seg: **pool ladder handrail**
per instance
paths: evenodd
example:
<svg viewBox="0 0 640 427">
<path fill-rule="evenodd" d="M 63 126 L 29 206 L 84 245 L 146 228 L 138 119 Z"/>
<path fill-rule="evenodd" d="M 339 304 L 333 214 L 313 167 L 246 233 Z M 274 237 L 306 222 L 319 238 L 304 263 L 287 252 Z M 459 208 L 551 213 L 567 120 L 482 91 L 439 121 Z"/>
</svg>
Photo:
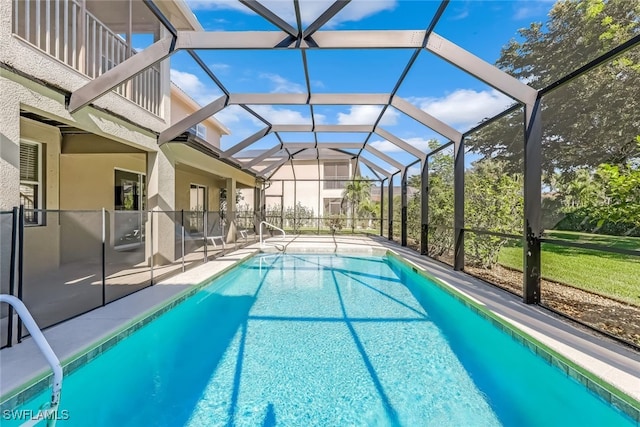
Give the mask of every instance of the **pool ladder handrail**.
<svg viewBox="0 0 640 427">
<path fill-rule="evenodd" d="M 286 232 L 282 229 L 276 226 L 265 221 L 261 221 L 259 227 L 260 247 L 262 247 L 267 243 L 268 243 L 279 248 L 278 245 L 270 242 L 266 242 L 266 241 L 263 237 L 263 225 L 270 227 L 279 231 L 282 233 L 281 240 L 285 240 L 286 238 Z M 280 250 L 284 250 L 284 246 L 283 248 Z"/>
<path fill-rule="evenodd" d="M 63 370 L 59 360 L 25 305 L 21 300 L 14 296 L 6 294 L 0 294 L 0 303 L 7 303 L 15 309 L 17 314 L 22 320 L 23 324 L 30 334 L 32 338 L 50 366 L 53 372 L 53 380 L 50 407 L 44 411 L 46 414 L 35 423 L 47 420 L 49 426 L 55 425 L 57 414 L 57 408 L 59 404 L 63 377 Z M 35 425 L 28 422 L 22 425 Z"/>
</svg>

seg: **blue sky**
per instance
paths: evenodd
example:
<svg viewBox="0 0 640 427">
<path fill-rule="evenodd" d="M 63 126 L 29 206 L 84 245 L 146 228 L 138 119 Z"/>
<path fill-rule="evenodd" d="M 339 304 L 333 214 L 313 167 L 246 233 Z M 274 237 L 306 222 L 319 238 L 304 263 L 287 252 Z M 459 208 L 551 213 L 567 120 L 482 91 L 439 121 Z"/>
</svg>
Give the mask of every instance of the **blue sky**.
<svg viewBox="0 0 640 427">
<path fill-rule="evenodd" d="M 514 102 L 509 98 L 428 52 L 423 51 L 397 93 L 420 108 L 461 131 L 466 131 L 484 118 L 493 116 Z M 553 1 L 479 1 L 451 1 L 436 28 L 435 32 L 492 64 L 499 57 L 500 49 L 512 38 L 517 37 L 517 30 L 537 21 L 545 21 Z M 307 55 L 312 92 L 320 93 L 390 93 L 413 52 L 409 50 L 308 50 Z M 301 51 L 296 50 L 280 51 L 199 51 L 199 55 L 231 93 L 306 93 Z M 440 2 L 412 0 L 353 0 L 322 29 L 406 29 L 425 30 Z M 205 30 L 221 31 L 276 30 L 274 26 L 235 0 L 186 0 Z M 222 93 L 192 59 L 183 51 L 171 57 L 172 80 L 199 103 L 204 106 Z M 315 123 L 334 124 L 373 124 L 380 111 L 378 106 L 315 106 Z M 444 139 L 393 108 L 389 108 L 381 123 L 384 128 L 423 150 L 429 138 Z M 262 128 L 263 124 L 239 107 L 229 107 L 215 116 L 232 131 L 232 135 L 223 137 L 222 148 L 226 149 Z M 274 123 L 311 124 L 309 106 L 254 106 L 255 111 Z M 303 27 L 310 23 L 332 4 L 333 0 L 300 0 Z M 262 3 L 295 27 L 294 4 L 292 0 L 263 0 Z M 370 140 L 371 145 L 405 164 L 416 159 L 402 152 L 390 143 L 375 135 Z M 318 137 L 322 141 L 364 142 L 366 135 L 324 134 Z M 312 142 L 312 135 L 282 133 L 285 142 Z M 271 147 L 277 143 L 276 137 L 268 137 L 251 147 L 255 149 Z M 381 166 L 387 165 L 376 159 Z"/>
</svg>

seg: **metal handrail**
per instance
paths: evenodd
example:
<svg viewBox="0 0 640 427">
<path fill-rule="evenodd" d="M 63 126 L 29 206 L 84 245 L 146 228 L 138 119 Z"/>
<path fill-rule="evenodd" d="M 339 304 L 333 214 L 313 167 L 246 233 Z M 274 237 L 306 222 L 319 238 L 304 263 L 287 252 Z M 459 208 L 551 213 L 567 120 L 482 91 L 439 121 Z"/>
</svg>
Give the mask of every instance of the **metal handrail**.
<svg viewBox="0 0 640 427">
<path fill-rule="evenodd" d="M 49 364 L 53 372 L 53 379 L 52 392 L 50 406 L 46 411 L 55 414 L 59 403 L 63 377 L 63 371 L 59 360 L 28 310 L 21 300 L 14 296 L 5 294 L 0 294 L 0 303 L 4 302 L 12 306 L 16 311 L 19 317 L 23 320 L 23 324 L 31 335 L 35 343 L 42 353 Z M 50 417 L 46 416 L 41 419 L 49 421 L 49 426 L 55 423 L 56 416 Z"/>
<path fill-rule="evenodd" d="M 263 224 L 279 231 L 282 233 L 282 238 L 280 239 L 284 240 L 286 237 L 286 232 L 282 229 L 276 226 L 265 221 L 261 221 L 259 227 L 260 244 L 261 248 L 264 244 L 263 233 Z"/>
</svg>

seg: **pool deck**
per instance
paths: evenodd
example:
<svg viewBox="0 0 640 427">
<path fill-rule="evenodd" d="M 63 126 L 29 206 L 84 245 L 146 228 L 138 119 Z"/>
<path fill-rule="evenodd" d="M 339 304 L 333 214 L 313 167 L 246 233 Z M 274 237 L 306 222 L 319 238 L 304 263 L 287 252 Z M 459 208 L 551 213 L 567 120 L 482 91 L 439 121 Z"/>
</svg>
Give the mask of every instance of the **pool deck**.
<svg viewBox="0 0 640 427">
<path fill-rule="evenodd" d="M 438 262 L 419 255 L 414 251 L 400 246 L 383 238 L 359 236 L 317 236 L 302 235 L 287 237 L 285 241 L 274 240 L 281 247 L 285 247 L 287 252 L 381 254 L 390 249 L 474 300 L 547 346 L 640 402 L 640 354 L 626 347 L 570 323 L 537 306 L 523 304 L 519 298 Z M 258 243 L 199 266 L 95 310 L 46 330 L 44 334 L 61 361 L 76 355 L 97 341 L 111 335 L 140 315 L 162 305 L 182 292 L 245 259 L 261 249 Z M 22 343 L 0 350 L 0 395 L 4 398 L 13 390 L 47 371 L 48 366 L 31 338 L 25 338 Z M 266 246 L 263 251 L 279 251 L 276 246 Z"/>
</svg>

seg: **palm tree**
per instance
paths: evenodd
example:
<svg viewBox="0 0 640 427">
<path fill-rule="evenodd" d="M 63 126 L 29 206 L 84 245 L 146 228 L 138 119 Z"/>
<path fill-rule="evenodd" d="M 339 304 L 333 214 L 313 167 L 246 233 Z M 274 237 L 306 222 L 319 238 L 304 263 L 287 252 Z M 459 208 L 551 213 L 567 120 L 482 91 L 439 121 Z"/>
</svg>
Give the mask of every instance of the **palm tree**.
<svg viewBox="0 0 640 427">
<path fill-rule="evenodd" d="M 362 179 L 360 176 L 356 176 L 355 179 L 347 184 L 343 192 L 343 200 L 349 204 L 351 212 L 351 223 L 352 233 L 354 232 L 355 224 L 355 212 L 360 206 L 360 204 L 370 199 L 370 191 L 371 183 Z"/>
<path fill-rule="evenodd" d="M 365 200 L 361 202 L 357 210 L 359 218 L 367 219 L 367 228 L 372 228 L 372 219 L 379 218 L 379 203 L 374 202 L 369 199 L 365 199 Z"/>
</svg>

